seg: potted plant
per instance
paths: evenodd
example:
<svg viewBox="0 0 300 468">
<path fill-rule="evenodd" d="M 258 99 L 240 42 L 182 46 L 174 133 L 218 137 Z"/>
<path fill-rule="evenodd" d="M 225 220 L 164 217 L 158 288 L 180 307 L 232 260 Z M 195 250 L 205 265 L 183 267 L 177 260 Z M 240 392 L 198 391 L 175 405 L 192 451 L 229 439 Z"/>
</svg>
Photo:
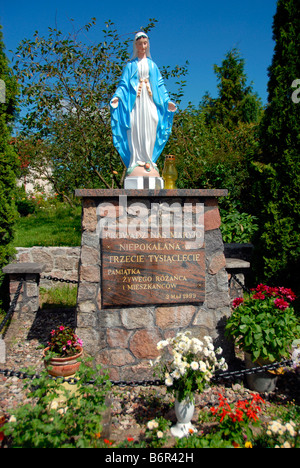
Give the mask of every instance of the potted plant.
<svg viewBox="0 0 300 468">
<path fill-rule="evenodd" d="M 233 339 L 236 346 L 244 351 L 246 367 L 253 367 L 278 362 L 284 359 L 290 358 L 292 349 L 292 344 L 300 335 L 300 324 L 291 305 L 296 297 L 291 289 L 280 287 L 271 287 L 260 283 L 255 289 L 252 289 L 248 297 L 244 298 L 236 298 L 233 302 L 233 311 L 231 316 L 228 320 L 225 328 L 225 332 L 227 336 Z M 259 391 L 274 391 L 276 384 L 276 375 L 269 373 L 248 374 L 246 378 L 251 389 Z"/>
<path fill-rule="evenodd" d="M 173 393 L 175 397 L 175 409 L 177 420 L 177 424 L 171 428 L 171 433 L 175 436 L 180 438 L 196 431 L 191 422 L 194 412 L 194 393 L 197 391 L 202 392 L 211 379 L 215 370 L 219 369 L 226 370 L 227 366 L 224 358 L 219 359 L 215 356 L 222 353 L 222 349 L 218 348 L 215 352 L 211 337 L 204 337 L 204 343 L 198 339 L 190 336 L 190 332 L 178 333 L 174 338 L 170 338 L 159 342 L 156 348 L 162 353 L 152 365 L 155 369 L 155 374 L 164 380 L 168 392 Z"/>
<path fill-rule="evenodd" d="M 44 364 L 49 374 L 53 376 L 67 377 L 76 373 L 81 363 L 77 360 L 82 356 L 83 351 L 82 342 L 70 327 L 61 326 L 51 331 L 48 346 L 43 350 Z"/>
</svg>

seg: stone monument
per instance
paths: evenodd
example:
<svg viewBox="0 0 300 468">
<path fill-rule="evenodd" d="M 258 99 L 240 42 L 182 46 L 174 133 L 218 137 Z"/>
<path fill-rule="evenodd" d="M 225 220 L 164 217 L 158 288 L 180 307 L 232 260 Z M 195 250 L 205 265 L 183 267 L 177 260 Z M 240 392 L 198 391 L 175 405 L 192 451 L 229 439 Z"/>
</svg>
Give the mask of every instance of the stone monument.
<svg viewBox="0 0 300 468">
<path fill-rule="evenodd" d="M 118 87 L 111 101 L 111 121 L 114 144 L 127 169 L 124 189 L 114 190 L 76 190 L 76 195 L 82 198 L 82 238 L 79 268 L 79 282 L 77 304 L 77 332 L 84 343 L 85 352 L 95 357 L 96 362 L 109 369 L 110 377 L 115 380 L 137 380 L 153 377 L 149 361 L 158 357 L 157 342 L 176 335 L 178 331 L 190 330 L 195 337 L 202 338 L 206 335 L 213 336 L 216 346 L 222 346 L 228 361 L 230 348 L 224 337 L 225 318 L 230 314 L 228 284 L 218 205 L 218 197 L 227 196 L 227 190 L 188 190 L 164 189 L 156 163 L 170 135 L 176 106 L 170 100 L 159 70 L 151 58 L 149 38 L 143 31 L 134 36 L 134 57 L 125 67 Z"/>
<path fill-rule="evenodd" d="M 207 335 L 213 336 L 216 345 L 223 347 L 225 359 L 230 359 L 232 349 L 224 337 L 225 320 L 230 314 L 230 302 L 223 241 L 220 230 L 220 217 L 217 197 L 226 196 L 226 190 L 77 190 L 75 194 L 83 199 L 81 256 L 79 264 L 79 277 L 77 323 L 77 332 L 84 342 L 85 350 L 109 370 L 111 378 L 115 380 L 137 380 L 153 377 L 148 361 L 159 356 L 156 347 L 158 341 L 175 335 L 179 331 L 189 330 L 200 339 Z"/>
</svg>

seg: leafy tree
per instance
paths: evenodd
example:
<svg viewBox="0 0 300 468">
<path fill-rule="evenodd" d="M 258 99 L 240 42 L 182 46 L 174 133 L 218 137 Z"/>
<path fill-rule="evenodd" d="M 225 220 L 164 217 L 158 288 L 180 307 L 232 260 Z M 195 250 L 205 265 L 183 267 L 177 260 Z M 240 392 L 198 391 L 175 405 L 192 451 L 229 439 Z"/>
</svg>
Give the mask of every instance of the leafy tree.
<svg viewBox="0 0 300 468">
<path fill-rule="evenodd" d="M 103 41 L 97 44 L 81 39 L 81 33 L 85 35 L 97 23 L 95 17 L 79 31 L 65 35 L 57 29 L 49 28 L 48 37 L 41 37 L 36 30 L 33 39 L 24 39 L 17 50 L 15 68 L 23 88 L 23 104 L 28 111 L 22 122 L 24 135 L 43 142 L 43 152 L 35 152 L 30 166 L 42 171 L 54 185 L 57 193 L 72 193 L 75 188 L 101 188 L 122 187 L 125 169 L 121 160 L 113 145 L 110 120 L 109 102 L 114 92 L 125 64 L 129 58 L 128 46 L 133 37 L 124 37 L 119 34 L 111 21 L 106 22 L 103 32 Z M 174 71 L 166 67 L 162 71 L 166 77 L 178 77 L 187 72 L 185 67 L 175 67 Z M 148 32 L 154 27 L 155 21 L 150 19 L 144 30 Z"/>
<path fill-rule="evenodd" d="M 299 50 L 300 46 L 300 19 L 299 14 L 300 0 L 279 0 L 273 24 L 273 37 L 275 41 L 275 47 L 272 64 L 269 69 L 268 98 L 268 105 L 260 128 L 261 155 L 254 167 L 255 171 L 253 175 L 254 191 L 256 198 L 256 213 L 260 220 L 260 234 L 258 255 L 258 266 L 261 278 L 274 283 L 279 282 L 299 290 L 300 231 L 300 192 L 300 104 L 293 99 L 294 90 L 292 86 L 295 79 L 299 78 L 300 66 Z"/>
<path fill-rule="evenodd" d="M 9 258 L 12 253 L 11 242 L 13 238 L 13 230 L 16 217 L 16 212 L 13 200 L 13 196 L 16 185 L 16 178 L 15 173 L 17 166 L 17 157 L 10 143 L 10 138 L 11 126 L 14 120 L 17 110 L 17 100 L 18 88 L 16 80 L 12 73 L 4 51 L 3 34 L 0 26 L 0 81 L 2 89 L 2 98 L 0 104 L 0 286 L 2 281 L 2 267 L 8 262 Z"/>
</svg>

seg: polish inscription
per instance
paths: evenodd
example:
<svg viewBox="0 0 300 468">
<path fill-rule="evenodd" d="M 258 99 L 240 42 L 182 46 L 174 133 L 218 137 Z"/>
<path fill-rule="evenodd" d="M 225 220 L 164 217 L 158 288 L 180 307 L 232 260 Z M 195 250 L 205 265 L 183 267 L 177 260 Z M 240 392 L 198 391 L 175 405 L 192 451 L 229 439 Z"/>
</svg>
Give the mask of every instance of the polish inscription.
<svg viewBox="0 0 300 468">
<path fill-rule="evenodd" d="M 122 305 L 129 305 L 133 306 L 150 304 L 195 303 L 204 302 L 205 290 L 205 259 L 204 248 L 190 250 L 189 243 L 184 239 L 127 239 L 117 238 L 119 239 L 102 239 L 102 307 L 108 307 Z"/>
</svg>

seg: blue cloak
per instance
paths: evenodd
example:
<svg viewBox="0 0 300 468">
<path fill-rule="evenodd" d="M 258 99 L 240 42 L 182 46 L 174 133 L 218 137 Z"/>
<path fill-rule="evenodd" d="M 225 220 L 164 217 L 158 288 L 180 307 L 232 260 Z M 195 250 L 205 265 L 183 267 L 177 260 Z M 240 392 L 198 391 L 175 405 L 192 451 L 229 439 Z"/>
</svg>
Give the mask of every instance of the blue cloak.
<svg viewBox="0 0 300 468">
<path fill-rule="evenodd" d="M 119 103 L 117 108 L 111 107 L 111 123 L 113 138 L 113 142 L 125 165 L 128 169 L 130 162 L 130 153 L 127 135 L 127 132 L 130 128 L 130 114 L 136 102 L 137 92 L 139 80 L 138 71 L 138 57 L 128 63 L 124 70 L 117 89 L 112 99 L 119 98 Z M 167 110 L 170 99 L 166 89 L 160 72 L 156 64 L 148 57 L 149 71 L 149 80 L 153 96 L 153 100 L 156 106 L 158 114 L 158 124 L 155 144 L 151 161 L 156 162 L 169 138 L 172 128 L 174 113 Z"/>
</svg>

